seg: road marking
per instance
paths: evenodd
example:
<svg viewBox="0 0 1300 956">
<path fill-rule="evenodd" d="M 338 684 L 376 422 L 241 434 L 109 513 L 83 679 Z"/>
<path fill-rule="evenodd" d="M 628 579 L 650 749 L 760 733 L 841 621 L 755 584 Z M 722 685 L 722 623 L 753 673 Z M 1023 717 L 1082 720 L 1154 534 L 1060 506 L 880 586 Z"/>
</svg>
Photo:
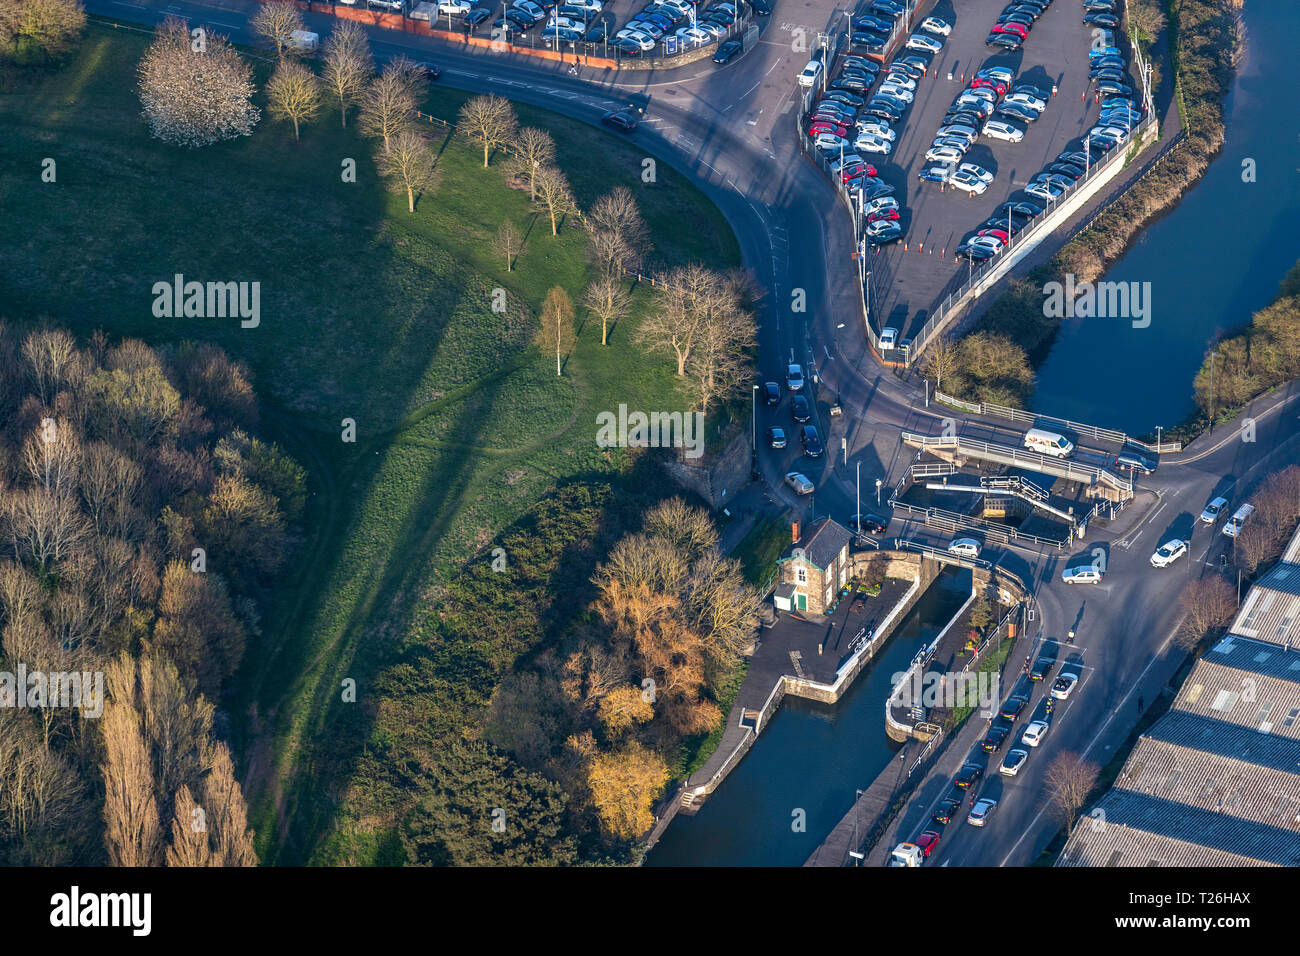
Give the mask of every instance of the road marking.
<svg viewBox="0 0 1300 956">
<path fill-rule="evenodd" d="M 238 25 L 229 24 L 216 21 L 209 21 L 210 25 L 218 26 L 236 30 L 242 28 Z"/>
</svg>

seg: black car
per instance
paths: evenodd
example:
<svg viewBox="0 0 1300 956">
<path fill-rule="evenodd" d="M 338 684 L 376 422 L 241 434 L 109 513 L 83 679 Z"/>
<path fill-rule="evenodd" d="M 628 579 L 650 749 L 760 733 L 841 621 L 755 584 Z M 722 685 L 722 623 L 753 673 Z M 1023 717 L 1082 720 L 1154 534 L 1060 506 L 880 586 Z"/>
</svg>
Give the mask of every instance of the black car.
<svg viewBox="0 0 1300 956">
<path fill-rule="evenodd" d="M 872 16 L 859 16 L 853 18 L 853 25 L 860 30 L 865 31 L 887 34 L 892 30 L 892 22 L 887 20 Z"/>
<path fill-rule="evenodd" d="M 1035 681 L 1042 680 L 1050 674 L 1055 664 L 1055 658 L 1049 657 L 1040 657 L 1034 663 L 1030 672 L 1030 678 Z"/>
<path fill-rule="evenodd" d="M 1115 15 L 1108 13 L 1097 12 L 1087 14 L 1083 19 L 1083 23 L 1094 26 L 1113 29 L 1118 27 L 1119 23 L 1118 19 Z"/>
<path fill-rule="evenodd" d="M 1010 51 L 1019 51 L 1023 45 L 1021 39 L 1012 34 L 1002 33 L 991 33 L 986 40 L 986 45 L 998 47 L 1002 47 Z"/>
<path fill-rule="evenodd" d="M 872 74 L 877 74 L 880 70 L 880 66 L 876 61 L 855 55 L 850 54 L 845 57 L 843 62 L 843 66 L 859 69 Z"/>
<path fill-rule="evenodd" d="M 602 123 L 620 132 L 629 133 L 635 130 L 640 122 L 638 116 L 629 110 L 620 110 L 607 113 L 602 117 Z"/>
<path fill-rule="evenodd" d="M 919 75 L 914 75 L 912 79 L 916 79 L 927 74 L 929 67 L 929 61 L 919 55 L 913 54 L 894 60 L 891 66 L 892 70 L 901 68 L 919 71 Z"/>
<path fill-rule="evenodd" d="M 742 41 L 738 39 L 733 39 L 725 42 L 719 46 L 713 57 L 713 62 L 720 64 L 725 64 L 738 55 L 742 50 Z"/>
<path fill-rule="evenodd" d="M 998 752 L 1005 742 L 1010 734 L 1010 727 L 1000 724 L 994 724 L 990 728 L 981 744 L 982 749 L 987 752 L 994 753 Z"/>
<path fill-rule="evenodd" d="M 900 114 L 905 111 L 908 105 L 905 101 L 900 98 L 884 93 L 877 93 L 872 99 L 873 103 L 881 104 L 896 108 Z"/>
<path fill-rule="evenodd" d="M 441 74 L 441 70 L 437 65 L 427 62 L 417 62 L 412 65 L 417 69 L 423 70 L 426 80 L 436 80 L 440 78 Z"/>
<path fill-rule="evenodd" d="M 1008 699 L 1002 706 L 999 716 L 1006 720 L 1014 721 L 1027 703 L 1027 699 L 1024 695 L 1017 694 Z"/>
<path fill-rule="evenodd" d="M 863 201 L 866 202 L 885 196 L 893 195 L 896 191 L 894 186 L 883 182 L 875 182 L 869 185 L 865 185 L 863 191 Z"/>
<path fill-rule="evenodd" d="M 984 774 L 984 768 L 980 764 L 971 762 L 964 764 L 954 780 L 954 785 L 964 790 L 968 790 L 972 789 L 974 785 Z"/>
<path fill-rule="evenodd" d="M 804 454 L 809 457 L 820 457 L 824 450 L 815 426 L 808 424 L 802 426 L 800 436 Z"/>
<path fill-rule="evenodd" d="M 883 52 L 886 43 L 886 39 L 875 34 L 865 33 L 853 33 L 850 45 L 851 49 L 861 49 L 871 52 Z"/>
<path fill-rule="evenodd" d="M 489 19 L 493 12 L 487 8 L 479 7 L 470 11 L 465 17 L 463 21 L 467 27 L 473 27 Z"/>
<path fill-rule="evenodd" d="M 1056 162 L 1047 167 L 1047 171 L 1064 175 L 1073 180 L 1077 180 L 1084 175 L 1085 170 L 1070 163 L 1062 162 Z"/>
<path fill-rule="evenodd" d="M 873 514 L 852 515 L 848 523 L 850 529 L 861 534 L 882 535 L 887 529 L 887 522 L 882 518 Z"/>
<path fill-rule="evenodd" d="M 1009 93 L 1025 93 L 1044 102 L 1050 102 L 1050 93 L 1030 84 L 1016 84 L 1009 88 Z"/>
<path fill-rule="evenodd" d="M 807 399 L 804 395 L 796 394 L 792 397 L 791 411 L 794 421 L 798 423 L 805 423 L 810 421 L 811 417 L 810 407 Z"/>
<path fill-rule="evenodd" d="M 937 823 L 947 825 L 961 808 L 961 803 L 952 797 L 942 800 L 932 813 L 932 819 Z"/>
<path fill-rule="evenodd" d="M 773 382 L 765 382 L 763 386 L 766 404 L 770 406 L 777 406 L 781 403 L 782 393 L 779 383 Z"/>
<path fill-rule="evenodd" d="M 1043 9 L 1034 4 L 1014 3 L 1003 9 L 1003 14 L 1021 14 L 1029 16 L 1031 20 L 1036 20 L 1044 11 Z"/>
<path fill-rule="evenodd" d="M 895 0 L 874 0 L 869 9 L 874 12 L 882 13 L 894 19 L 903 14 L 904 10 L 903 5 Z"/>
<path fill-rule="evenodd" d="M 889 122 L 897 121 L 899 117 L 894 111 L 879 107 L 869 105 L 862 110 L 863 115 L 869 116 Z"/>
<path fill-rule="evenodd" d="M 567 5 L 559 6 L 556 12 L 559 16 L 563 16 L 582 24 L 584 31 L 588 20 L 594 12 L 585 8 Z"/>
<path fill-rule="evenodd" d="M 1155 464 L 1142 456 L 1134 453 L 1125 452 L 1117 456 L 1114 460 L 1114 467 L 1123 471 L 1137 472 L 1143 475 L 1150 475 L 1155 469 Z"/>
<path fill-rule="evenodd" d="M 611 26 L 609 21 L 602 20 L 596 22 L 587 32 L 585 36 L 585 41 L 589 43 L 601 43 L 607 40 Z"/>
<path fill-rule="evenodd" d="M 1058 155 L 1057 160 L 1059 162 L 1069 163 L 1076 166 L 1087 166 L 1088 160 L 1084 152 L 1080 151 L 1065 151 Z"/>
<path fill-rule="evenodd" d="M 863 98 L 844 91 L 837 90 L 828 92 L 823 98 L 822 102 L 831 101 L 856 110 L 864 105 Z"/>
<path fill-rule="evenodd" d="M 750 0 L 750 5 L 757 16 L 767 16 L 771 14 L 772 10 L 772 6 L 770 0 Z"/>
<path fill-rule="evenodd" d="M 976 113 L 964 110 L 959 110 L 945 115 L 943 125 L 961 125 L 970 127 L 977 130 L 980 129 L 984 120 Z"/>
<path fill-rule="evenodd" d="M 1004 231 L 1013 236 L 1022 231 L 1027 223 L 1023 219 L 993 216 L 986 220 L 981 224 L 980 228 L 990 228 Z"/>
<path fill-rule="evenodd" d="M 1044 211 L 1042 207 L 1028 201 L 1004 202 L 997 210 L 999 216 L 1006 216 L 1009 212 L 1014 215 L 1027 217 L 1031 219 L 1039 215 Z"/>
<path fill-rule="evenodd" d="M 1012 23 L 1026 27 L 1027 30 L 1032 29 L 1033 21 L 1033 17 L 1026 13 L 1012 12 L 999 17 L 996 22 L 997 24 Z"/>
</svg>

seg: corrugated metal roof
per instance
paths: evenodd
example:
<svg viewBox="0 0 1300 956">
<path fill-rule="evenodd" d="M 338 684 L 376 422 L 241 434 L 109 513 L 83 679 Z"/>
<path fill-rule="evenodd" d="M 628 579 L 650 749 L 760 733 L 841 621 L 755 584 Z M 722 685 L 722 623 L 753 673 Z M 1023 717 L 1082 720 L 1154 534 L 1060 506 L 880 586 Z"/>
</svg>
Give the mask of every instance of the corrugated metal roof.
<svg viewBox="0 0 1300 956">
<path fill-rule="evenodd" d="M 1233 633 L 1282 645 L 1300 646 L 1300 565 L 1283 563 L 1275 567 L 1250 589 L 1231 628 Z"/>
<path fill-rule="evenodd" d="M 1202 660 L 1258 674 L 1300 683 L 1300 649 L 1287 650 L 1270 641 L 1264 641 L 1230 633 L 1224 637 L 1203 655 Z"/>
<path fill-rule="evenodd" d="M 1075 827 L 1057 866 L 1300 866 L 1300 834 L 1222 813 L 1216 813 L 1121 788 L 1109 791 L 1093 810 L 1105 815 L 1099 818 L 1085 816 Z"/>
<path fill-rule="evenodd" d="M 1300 740 L 1300 685 L 1293 680 L 1277 678 L 1254 671 L 1225 666 L 1204 657 L 1195 666 L 1182 685 L 1170 713 L 1183 712 L 1213 719 L 1226 732 L 1231 728 L 1247 728 L 1252 734 L 1261 731 L 1293 740 Z M 1292 653 L 1291 657 L 1300 659 L 1300 654 Z"/>
</svg>

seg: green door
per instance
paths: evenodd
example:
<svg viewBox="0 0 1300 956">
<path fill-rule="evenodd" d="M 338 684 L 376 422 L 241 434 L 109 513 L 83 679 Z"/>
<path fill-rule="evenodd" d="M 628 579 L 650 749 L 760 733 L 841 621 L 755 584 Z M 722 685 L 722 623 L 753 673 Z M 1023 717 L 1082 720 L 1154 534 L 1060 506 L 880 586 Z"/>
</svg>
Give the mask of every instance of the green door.
<svg viewBox="0 0 1300 956">
<path fill-rule="evenodd" d="M 802 593 L 797 593 L 797 605 L 799 610 L 807 610 L 807 599 L 806 595 Z"/>
</svg>

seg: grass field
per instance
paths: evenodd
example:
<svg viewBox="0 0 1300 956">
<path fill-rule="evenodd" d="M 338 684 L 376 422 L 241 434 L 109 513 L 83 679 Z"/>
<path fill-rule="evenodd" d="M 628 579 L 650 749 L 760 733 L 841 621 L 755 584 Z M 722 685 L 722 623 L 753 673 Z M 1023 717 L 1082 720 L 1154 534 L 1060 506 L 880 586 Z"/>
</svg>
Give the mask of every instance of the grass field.
<svg viewBox="0 0 1300 956">
<path fill-rule="evenodd" d="M 84 335 L 101 327 L 113 337 L 136 336 L 156 345 L 187 338 L 215 341 L 250 364 L 264 411 L 264 429 L 309 468 L 313 490 L 304 547 L 283 580 L 259 641 L 251 645 L 230 708 L 243 761 L 260 854 L 265 862 L 306 862 L 321 834 L 292 828 L 302 800 L 330 800 L 310 759 L 310 741 L 329 733 L 340 681 L 351 676 L 360 685 L 399 641 L 413 608 L 437 601 L 440 580 L 559 483 L 573 476 L 613 473 L 627 466 L 622 453 L 595 448 L 595 414 L 625 401 L 633 408 L 686 408 L 669 364 L 630 344 L 637 316 L 613 330 L 610 347 L 600 347 L 598 323 L 582 329 L 563 376 L 531 345 L 538 310 L 549 287 L 561 284 L 577 302 L 589 277 L 583 231 L 567 222 L 556 239 L 524 193 L 506 188 L 499 165 L 484 171 L 479 150 L 436 132 L 443 183 L 408 216 L 404 200 L 377 185 L 370 144 L 328 110 L 294 142 L 290 126 L 265 116 L 252 137 L 198 151 L 181 151 L 151 141 L 140 117 L 133 72 L 147 38 L 92 25 L 78 57 L 39 85 L 0 97 L 0 204 L 7 224 L 0 242 L 0 300 L 9 321 L 51 319 Z M 662 162 L 654 185 L 641 182 L 643 152 L 588 125 L 520 105 L 521 122 L 550 130 L 581 207 L 616 185 L 631 187 L 643 208 L 659 262 L 738 265 L 738 246 L 726 223 L 706 198 Z M 152 313 L 152 284 L 180 273 L 193 280 L 261 282 L 261 325 L 242 330 L 237 319 L 158 319 Z M 515 270 L 507 274 L 490 241 L 507 218 L 528 238 Z M 433 86 L 422 109 L 450 120 L 467 94 Z M 488 308 L 493 288 L 507 289 L 511 308 L 503 317 Z M 57 162 L 57 182 L 40 181 L 44 158 Z M 356 443 L 340 440 L 344 418 L 356 421 Z M 356 160 L 358 182 L 343 182 L 341 163 Z M 645 309 L 648 295 L 635 291 L 635 312 Z"/>
</svg>

